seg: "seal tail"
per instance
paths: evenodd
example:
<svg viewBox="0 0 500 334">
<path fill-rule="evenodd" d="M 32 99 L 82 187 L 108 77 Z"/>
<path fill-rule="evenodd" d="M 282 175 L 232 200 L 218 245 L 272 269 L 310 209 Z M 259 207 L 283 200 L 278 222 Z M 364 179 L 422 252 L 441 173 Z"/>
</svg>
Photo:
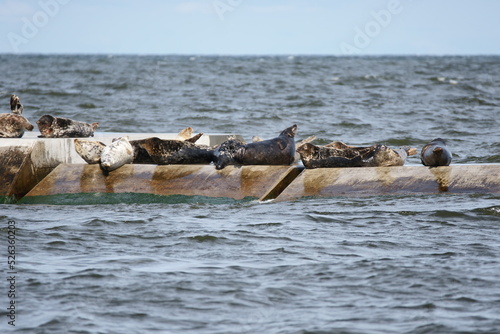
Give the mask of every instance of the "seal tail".
<svg viewBox="0 0 500 334">
<path fill-rule="evenodd" d="M 419 152 L 418 151 L 416 148 L 412 148 L 408 146 L 406 146 L 402 148 L 407 152 L 408 157 L 409 156 L 415 155 Z"/>
</svg>

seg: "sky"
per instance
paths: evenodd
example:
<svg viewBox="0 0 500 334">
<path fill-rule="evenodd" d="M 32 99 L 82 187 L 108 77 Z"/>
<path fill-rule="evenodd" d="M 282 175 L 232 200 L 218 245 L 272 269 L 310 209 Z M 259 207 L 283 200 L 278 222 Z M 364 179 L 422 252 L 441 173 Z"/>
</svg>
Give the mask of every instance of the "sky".
<svg viewBox="0 0 500 334">
<path fill-rule="evenodd" d="M 221 55 L 389 55 L 450 55 L 500 54 L 500 1 L 496 0 L 269 0 L 38 0 L 0 0 L 0 53 L 85 54 L 158 54 Z"/>
</svg>

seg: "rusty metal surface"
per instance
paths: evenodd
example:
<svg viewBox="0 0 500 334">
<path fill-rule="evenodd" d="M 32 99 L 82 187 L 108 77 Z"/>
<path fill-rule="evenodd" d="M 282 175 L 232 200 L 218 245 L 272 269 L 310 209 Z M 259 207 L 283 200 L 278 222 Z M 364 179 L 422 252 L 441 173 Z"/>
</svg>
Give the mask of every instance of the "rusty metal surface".
<svg viewBox="0 0 500 334">
<path fill-rule="evenodd" d="M 400 194 L 423 193 L 429 194 L 438 193 L 500 193 L 500 165 L 495 163 L 490 165 L 458 165 L 443 167 L 431 168 L 422 166 L 381 167 L 367 168 L 331 168 L 309 169 L 305 170 L 276 198 L 280 201 L 291 200 L 306 196 L 318 197 L 347 196 L 395 195 Z"/>
<path fill-rule="evenodd" d="M 98 165 L 76 164 L 61 164 L 55 169 L 31 191 L 26 196 L 38 196 L 73 193 L 148 193 L 162 195 L 191 195 L 240 199 L 247 197 L 259 198 L 269 191 L 284 174 L 288 173 L 290 166 L 245 166 L 241 167 L 229 166 L 221 170 L 216 170 L 213 165 L 136 165 L 130 164 L 122 167 L 105 175 Z"/>
</svg>

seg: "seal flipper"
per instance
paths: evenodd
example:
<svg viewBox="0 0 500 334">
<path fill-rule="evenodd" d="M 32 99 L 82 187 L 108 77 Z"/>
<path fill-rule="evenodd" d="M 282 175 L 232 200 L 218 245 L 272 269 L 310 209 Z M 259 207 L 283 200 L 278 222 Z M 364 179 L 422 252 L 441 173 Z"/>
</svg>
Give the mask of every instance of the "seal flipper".
<svg viewBox="0 0 500 334">
<path fill-rule="evenodd" d="M 20 98 L 17 95 L 13 94 L 12 93 L 10 100 L 10 104 L 11 112 L 18 115 L 21 115 L 23 110 L 23 106 L 20 102 Z"/>
<path fill-rule="evenodd" d="M 278 137 L 277 144 L 278 146 L 281 151 L 282 151 L 287 148 L 287 141 L 283 139 L 279 138 Z"/>
<path fill-rule="evenodd" d="M 190 138 L 183 140 L 186 142 L 196 143 L 196 141 L 200 139 L 203 135 L 203 133 L 200 133 Z"/>
</svg>

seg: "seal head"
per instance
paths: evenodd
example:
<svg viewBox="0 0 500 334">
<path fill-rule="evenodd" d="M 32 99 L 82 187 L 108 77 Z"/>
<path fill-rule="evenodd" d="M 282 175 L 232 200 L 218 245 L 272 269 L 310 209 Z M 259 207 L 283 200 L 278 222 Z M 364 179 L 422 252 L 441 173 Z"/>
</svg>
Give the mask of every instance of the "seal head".
<svg viewBox="0 0 500 334">
<path fill-rule="evenodd" d="M 101 159 L 101 155 L 103 150 L 106 146 L 105 144 L 99 141 L 93 141 L 77 139 L 74 139 L 74 143 L 75 151 L 89 164 L 96 164 L 100 163 Z"/>
<path fill-rule="evenodd" d="M 421 161 L 424 166 L 436 167 L 437 166 L 449 166 L 452 160 L 452 155 L 450 151 L 447 147 L 446 141 L 441 138 L 436 138 L 427 144 L 422 148 L 421 155 Z"/>
<path fill-rule="evenodd" d="M 234 138 L 230 138 L 221 144 L 217 147 L 215 149 L 213 153 L 213 159 L 216 169 L 220 170 L 224 168 L 230 164 L 235 164 L 239 162 L 236 158 L 236 154 L 239 150 L 244 149 L 245 143 L 239 140 Z"/>
</svg>

